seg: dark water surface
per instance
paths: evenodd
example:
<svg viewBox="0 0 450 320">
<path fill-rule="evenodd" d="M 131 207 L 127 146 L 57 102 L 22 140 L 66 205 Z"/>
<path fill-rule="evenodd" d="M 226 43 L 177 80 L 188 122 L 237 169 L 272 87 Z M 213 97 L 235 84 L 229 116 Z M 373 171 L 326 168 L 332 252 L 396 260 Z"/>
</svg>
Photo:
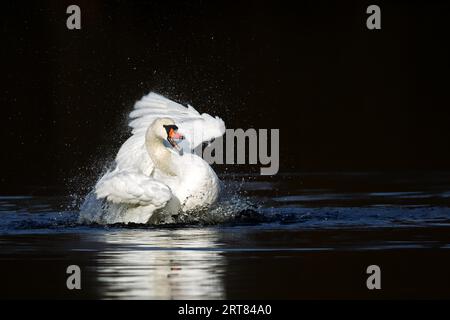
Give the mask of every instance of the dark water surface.
<svg viewBox="0 0 450 320">
<path fill-rule="evenodd" d="M 77 206 L 71 204 L 73 196 L 0 196 L 0 298 L 194 299 L 276 298 L 450 298 L 450 175 L 446 173 L 412 173 L 404 174 L 352 173 L 295 174 L 291 173 L 272 177 L 226 175 L 222 177 L 228 194 L 238 193 L 244 206 L 235 206 L 229 216 L 216 221 L 206 217 L 179 224 L 159 226 L 79 224 Z M 379 265 L 382 272 L 382 290 L 371 291 L 366 288 L 366 267 L 373 264 Z M 66 267 L 73 264 L 79 265 L 82 271 L 82 289 L 70 291 L 66 287 Z"/>
</svg>

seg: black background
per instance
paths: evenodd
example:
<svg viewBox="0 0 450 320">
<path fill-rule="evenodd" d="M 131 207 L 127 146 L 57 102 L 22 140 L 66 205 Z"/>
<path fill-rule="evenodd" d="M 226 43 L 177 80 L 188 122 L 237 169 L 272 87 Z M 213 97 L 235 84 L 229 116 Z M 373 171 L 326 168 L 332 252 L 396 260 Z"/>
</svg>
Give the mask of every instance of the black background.
<svg viewBox="0 0 450 320">
<path fill-rule="evenodd" d="M 2 139 L 0 192 L 17 192 L 28 186 L 65 186 L 95 179 L 107 160 L 111 159 L 128 136 L 127 115 L 136 100 L 153 90 L 182 103 L 190 103 L 200 111 L 221 116 L 229 128 L 279 128 L 281 141 L 281 171 L 416 170 L 450 170 L 448 76 L 450 71 L 449 22 L 450 3 L 423 1 L 372 2 L 360 1 L 135 1 L 56 1 L 1 1 L 1 135 Z M 66 7 L 74 3 L 81 7 L 82 30 L 69 31 L 66 27 Z M 369 4 L 379 4 L 382 14 L 382 30 L 368 30 L 366 9 Z"/>
</svg>

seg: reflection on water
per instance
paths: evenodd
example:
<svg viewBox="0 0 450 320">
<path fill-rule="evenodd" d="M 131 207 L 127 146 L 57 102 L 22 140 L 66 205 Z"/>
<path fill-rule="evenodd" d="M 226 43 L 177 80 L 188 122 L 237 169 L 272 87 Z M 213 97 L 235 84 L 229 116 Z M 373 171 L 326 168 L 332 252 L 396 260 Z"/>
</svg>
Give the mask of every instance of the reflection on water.
<svg viewBox="0 0 450 320">
<path fill-rule="evenodd" d="M 149 233 L 145 231 L 139 232 L 134 231 L 110 233 L 104 235 L 103 242 L 113 246 L 108 246 L 111 250 L 102 251 L 98 253 L 96 270 L 98 283 L 103 287 L 104 298 L 151 299 L 224 299 L 223 272 L 225 268 L 225 262 L 220 250 L 203 250 L 202 248 L 212 249 L 217 247 L 217 236 L 214 230 L 187 229 L 187 230 L 160 230 Z M 117 250 L 113 245 L 118 245 Z"/>
<path fill-rule="evenodd" d="M 215 215 L 209 212 L 205 219 L 195 219 L 169 226 L 156 226 L 79 224 L 77 207 L 67 208 L 70 199 L 59 196 L 0 196 L 0 298 L 162 299 L 239 299 L 372 298 L 374 294 L 365 288 L 365 271 L 368 265 L 376 263 L 388 271 L 382 275 L 386 285 L 379 298 L 450 298 L 450 190 L 450 174 L 415 175 L 406 176 L 367 174 L 291 174 L 268 178 L 257 176 L 227 177 L 227 191 L 240 190 L 239 196 L 252 206 L 231 206 Z M 78 264 L 82 270 L 82 289 L 78 292 L 67 290 L 65 269 L 72 264 Z"/>
</svg>

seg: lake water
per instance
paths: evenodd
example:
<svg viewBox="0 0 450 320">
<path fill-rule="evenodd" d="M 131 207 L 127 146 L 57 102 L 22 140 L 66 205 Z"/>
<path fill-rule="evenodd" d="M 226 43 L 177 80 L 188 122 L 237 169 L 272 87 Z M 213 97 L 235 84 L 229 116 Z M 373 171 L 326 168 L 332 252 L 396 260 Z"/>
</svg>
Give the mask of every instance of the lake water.
<svg viewBox="0 0 450 320">
<path fill-rule="evenodd" d="M 154 226 L 138 225 L 105 225 L 80 222 L 78 206 L 73 195 L 0 195 L 0 298 L 176 299 L 222 299 L 257 298 L 272 299 L 365 298 L 450 298 L 450 173 L 323 173 L 317 174 L 289 173 L 271 177 L 244 175 L 223 175 L 225 195 L 216 209 L 189 219 L 180 219 L 178 224 Z M 373 264 L 379 265 L 382 273 L 382 290 L 368 290 L 366 286 L 366 267 Z M 70 265 L 80 265 L 82 277 L 82 290 L 66 289 L 66 268 Z"/>
</svg>

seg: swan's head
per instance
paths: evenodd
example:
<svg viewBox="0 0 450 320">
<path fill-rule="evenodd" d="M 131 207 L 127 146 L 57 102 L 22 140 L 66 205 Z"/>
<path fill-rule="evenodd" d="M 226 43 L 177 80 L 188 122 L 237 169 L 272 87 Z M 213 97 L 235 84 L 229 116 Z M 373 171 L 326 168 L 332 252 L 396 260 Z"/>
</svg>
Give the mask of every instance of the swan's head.
<svg viewBox="0 0 450 320">
<path fill-rule="evenodd" d="M 178 132 L 178 128 L 175 123 L 171 118 L 158 118 L 151 124 L 147 132 L 147 138 L 150 134 L 154 137 L 156 137 L 162 140 L 167 140 L 174 149 L 181 150 L 176 141 L 184 139 L 184 136 Z"/>
</svg>

